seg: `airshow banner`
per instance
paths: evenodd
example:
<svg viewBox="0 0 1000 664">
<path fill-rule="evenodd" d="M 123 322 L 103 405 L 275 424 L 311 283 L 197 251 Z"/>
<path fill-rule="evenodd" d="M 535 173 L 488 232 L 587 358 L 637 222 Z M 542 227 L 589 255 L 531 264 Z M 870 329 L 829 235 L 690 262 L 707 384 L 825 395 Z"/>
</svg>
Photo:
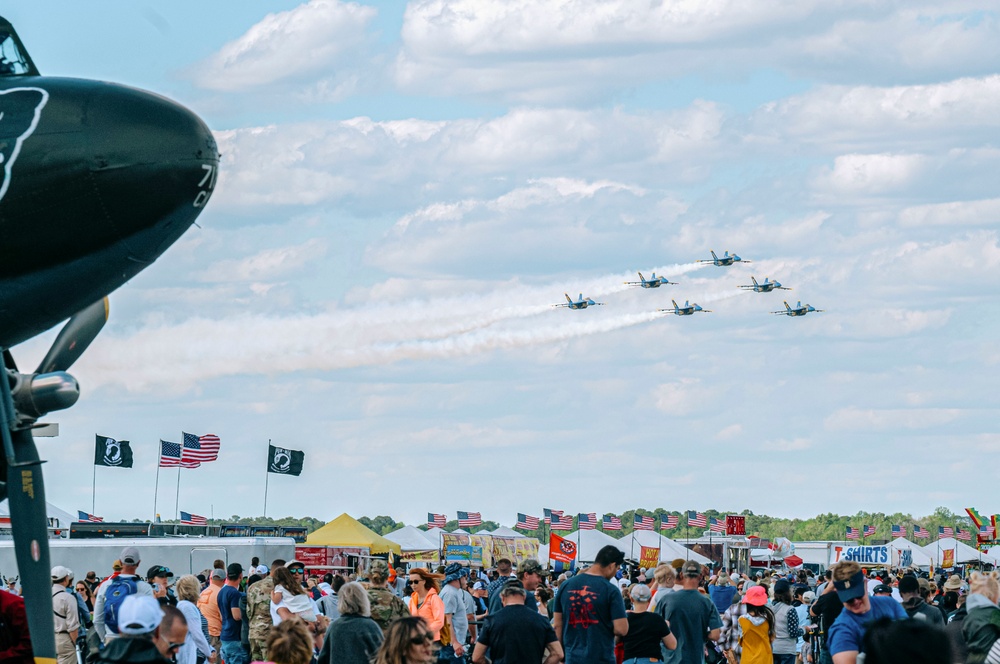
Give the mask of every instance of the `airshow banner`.
<svg viewBox="0 0 1000 664">
<path fill-rule="evenodd" d="M 445 560 L 448 562 L 468 562 L 474 565 L 481 565 L 483 552 L 482 548 L 477 546 L 469 546 L 458 545 L 454 546 L 447 546 L 445 549 Z"/>
<path fill-rule="evenodd" d="M 836 546 L 832 548 L 830 564 L 842 561 L 851 561 L 856 562 L 862 565 L 883 565 L 888 566 L 892 564 L 889 547 L 885 545 L 871 546 L 860 545 L 858 546 Z"/>
<path fill-rule="evenodd" d="M 552 533 L 550 536 L 549 555 L 550 560 L 562 563 L 568 565 L 574 562 L 577 556 L 577 547 L 575 542 Z"/>
<path fill-rule="evenodd" d="M 942 557 L 941 568 L 950 568 L 954 567 L 955 561 L 955 549 L 945 549 L 941 551 Z"/>
<path fill-rule="evenodd" d="M 653 547 L 641 546 L 639 562 L 639 566 L 648 569 L 653 569 L 658 566 L 659 562 L 660 549 L 657 547 Z"/>
</svg>

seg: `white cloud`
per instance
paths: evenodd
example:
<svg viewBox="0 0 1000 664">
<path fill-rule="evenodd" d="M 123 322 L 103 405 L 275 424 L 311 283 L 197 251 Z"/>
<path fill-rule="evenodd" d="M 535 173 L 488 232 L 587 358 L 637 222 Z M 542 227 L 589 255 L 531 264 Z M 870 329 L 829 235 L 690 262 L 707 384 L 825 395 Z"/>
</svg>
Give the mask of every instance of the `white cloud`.
<svg viewBox="0 0 1000 664">
<path fill-rule="evenodd" d="M 297 245 L 265 249 L 247 258 L 221 260 L 206 269 L 202 276 L 204 281 L 256 281 L 273 279 L 284 275 L 301 267 L 307 263 L 323 257 L 327 248 L 325 240 L 314 238 Z"/>
<path fill-rule="evenodd" d="M 266 87 L 285 80 L 311 74 L 324 73 L 337 66 L 363 41 L 367 26 L 378 13 L 374 8 L 355 3 L 336 0 L 312 0 L 287 11 L 269 14 L 239 38 L 227 44 L 192 70 L 195 83 L 203 88 L 227 92 Z M 322 83 L 310 93 L 318 95 L 326 84 Z M 329 98 L 330 91 L 326 90 L 322 97 Z"/>
<path fill-rule="evenodd" d="M 703 385 L 700 380 L 692 378 L 684 378 L 677 381 L 661 384 L 654 390 L 655 405 L 661 411 L 668 414 L 682 417 L 710 410 L 718 397 L 717 390 Z"/>
<path fill-rule="evenodd" d="M 718 440 L 730 440 L 741 436 L 743 432 L 743 427 L 739 424 L 732 424 L 721 429 L 714 437 Z"/>
<path fill-rule="evenodd" d="M 993 226 L 1000 224 L 1000 198 L 979 200 L 961 201 L 905 207 L 899 214 L 898 218 L 900 225 L 904 227 L 947 226 L 954 227 L 988 225 Z"/>
<path fill-rule="evenodd" d="M 892 409 L 868 409 L 852 407 L 837 410 L 826 418 L 824 422 L 825 428 L 832 431 L 877 431 L 881 432 L 903 430 L 909 431 L 926 429 L 954 423 L 964 412 L 959 409 L 934 408 Z"/>
<path fill-rule="evenodd" d="M 761 445 L 762 450 L 779 452 L 798 451 L 809 449 L 812 445 L 811 441 L 806 438 L 795 438 L 793 439 L 779 439 L 764 441 Z"/>
<path fill-rule="evenodd" d="M 902 189 L 922 173 L 926 163 L 925 156 L 912 154 L 849 154 L 836 157 L 832 169 L 824 169 L 815 179 L 813 183 L 817 189 L 834 194 L 875 194 L 890 193 Z"/>
</svg>

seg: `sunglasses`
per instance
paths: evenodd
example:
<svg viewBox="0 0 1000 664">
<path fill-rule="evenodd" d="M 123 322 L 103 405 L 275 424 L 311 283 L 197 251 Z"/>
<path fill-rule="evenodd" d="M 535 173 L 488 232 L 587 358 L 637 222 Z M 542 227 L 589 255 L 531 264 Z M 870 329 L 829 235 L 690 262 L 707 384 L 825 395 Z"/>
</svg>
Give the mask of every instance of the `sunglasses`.
<svg viewBox="0 0 1000 664">
<path fill-rule="evenodd" d="M 411 637 L 409 641 L 411 645 L 421 645 L 433 642 L 433 635 L 430 633 L 424 633 L 424 634 Z"/>
<path fill-rule="evenodd" d="M 417 584 L 422 582 L 423 580 L 420 578 L 412 578 L 409 580 L 411 585 Z"/>
<path fill-rule="evenodd" d="M 289 569 L 290 574 L 304 574 L 304 569 L 299 568 L 295 568 L 293 569 Z"/>
</svg>

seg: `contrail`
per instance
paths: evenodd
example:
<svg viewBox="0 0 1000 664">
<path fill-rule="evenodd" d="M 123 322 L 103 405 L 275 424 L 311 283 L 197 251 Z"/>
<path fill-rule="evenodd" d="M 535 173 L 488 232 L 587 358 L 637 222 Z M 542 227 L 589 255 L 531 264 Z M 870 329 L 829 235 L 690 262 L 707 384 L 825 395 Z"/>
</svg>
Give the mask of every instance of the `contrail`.
<svg viewBox="0 0 1000 664">
<path fill-rule="evenodd" d="M 202 381 L 231 375 L 260 374 L 273 375 L 301 371 L 330 371 L 361 366 L 382 365 L 404 360 L 445 359 L 495 350 L 543 344 L 612 331 L 645 323 L 662 316 L 651 301 L 641 311 L 613 312 L 614 301 L 597 310 L 582 312 L 555 312 L 551 307 L 563 292 L 582 292 L 589 297 L 605 297 L 629 289 L 622 282 L 635 279 L 630 272 L 546 285 L 503 284 L 486 293 L 405 301 L 400 305 L 381 304 L 281 317 L 249 314 L 221 319 L 198 317 L 171 324 L 151 325 L 125 335 L 112 337 L 108 343 L 95 344 L 82 360 L 89 385 L 120 384 L 131 390 L 160 389 L 188 389 Z M 656 273 L 671 277 L 698 269 L 704 265 L 690 263 L 655 268 Z M 699 294 L 705 302 L 737 295 L 727 292 Z M 540 319 L 545 314 L 553 315 L 552 321 Z M 624 306 L 636 309 L 634 300 Z"/>
</svg>

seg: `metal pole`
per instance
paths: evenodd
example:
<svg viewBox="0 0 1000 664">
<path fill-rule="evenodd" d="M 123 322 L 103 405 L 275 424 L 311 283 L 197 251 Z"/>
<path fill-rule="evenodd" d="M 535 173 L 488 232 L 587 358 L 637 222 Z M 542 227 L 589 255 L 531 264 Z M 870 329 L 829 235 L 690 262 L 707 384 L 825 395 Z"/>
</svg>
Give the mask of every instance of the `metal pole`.
<svg viewBox="0 0 1000 664">
<path fill-rule="evenodd" d="M 178 465 L 177 484 L 175 498 L 175 520 L 179 520 L 179 488 L 181 472 L 181 467 Z"/>
<path fill-rule="evenodd" d="M 265 465 L 266 470 L 265 475 L 265 486 L 264 499 L 263 516 L 266 517 L 267 494 L 268 490 L 269 470 L 269 464 L 270 458 L 269 458 Z M 270 455 L 271 438 L 268 441 L 268 452 Z"/>
<path fill-rule="evenodd" d="M 158 457 L 157 462 L 156 478 L 154 485 L 154 509 L 153 522 L 155 522 L 157 513 L 158 484 L 159 471 L 160 467 L 160 460 Z M 162 455 L 162 441 L 160 441 L 160 451 Z"/>
<path fill-rule="evenodd" d="M 92 499 L 92 510 L 91 514 L 96 514 L 96 469 L 97 465 L 95 462 L 93 469 Z"/>
</svg>

